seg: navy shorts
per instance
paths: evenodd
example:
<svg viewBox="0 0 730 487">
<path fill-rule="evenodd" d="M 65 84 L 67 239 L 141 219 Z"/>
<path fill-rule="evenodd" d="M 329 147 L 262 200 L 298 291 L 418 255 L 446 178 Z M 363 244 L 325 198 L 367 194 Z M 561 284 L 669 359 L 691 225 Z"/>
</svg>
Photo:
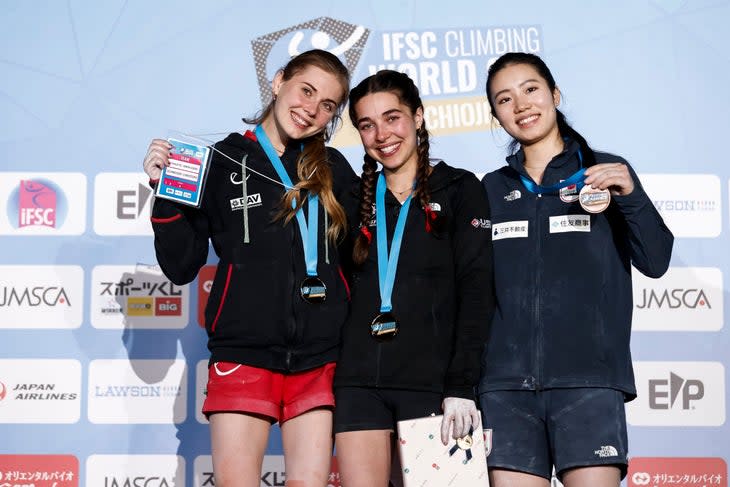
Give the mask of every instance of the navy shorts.
<svg viewBox="0 0 730 487">
<path fill-rule="evenodd" d="M 433 392 L 413 391 L 398 389 L 385 389 L 366 387 L 336 387 L 335 392 L 334 433 L 339 433 L 351 431 L 376 430 L 396 430 L 397 421 L 442 414 L 442 394 Z"/>
<path fill-rule="evenodd" d="M 613 465 L 621 469 L 621 479 L 625 477 L 628 464 L 627 431 L 623 392 L 614 389 L 602 388 L 576 388 L 536 391 L 493 391 L 480 394 L 480 403 L 485 427 L 493 430 L 492 449 L 487 462 L 490 468 L 500 468 L 533 474 L 547 479 L 551 478 L 554 465 L 559 480 L 566 470 L 577 467 Z"/>
</svg>

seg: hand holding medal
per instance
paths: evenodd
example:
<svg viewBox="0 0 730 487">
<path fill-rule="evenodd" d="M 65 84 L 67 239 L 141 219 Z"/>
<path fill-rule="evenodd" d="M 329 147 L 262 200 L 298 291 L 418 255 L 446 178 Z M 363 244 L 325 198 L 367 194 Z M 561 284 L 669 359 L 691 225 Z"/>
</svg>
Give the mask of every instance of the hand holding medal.
<svg viewBox="0 0 730 487">
<path fill-rule="evenodd" d="M 605 210 L 608 206 L 610 202 L 612 194 L 624 196 L 630 194 L 634 188 L 634 183 L 626 165 L 621 163 L 602 163 L 590 167 L 585 170 L 585 177 L 584 184 L 579 195 L 579 201 L 584 210 L 590 213 L 599 213 Z"/>
</svg>

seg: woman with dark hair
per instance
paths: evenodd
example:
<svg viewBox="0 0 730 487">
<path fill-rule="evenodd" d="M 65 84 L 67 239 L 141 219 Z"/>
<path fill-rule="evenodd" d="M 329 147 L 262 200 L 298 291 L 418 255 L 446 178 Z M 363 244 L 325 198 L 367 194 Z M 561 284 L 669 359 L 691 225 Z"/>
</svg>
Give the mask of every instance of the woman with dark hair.
<svg viewBox="0 0 730 487">
<path fill-rule="evenodd" d="M 252 123 L 256 130 L 231 134 L 215 146 L 201 208 L 194 208 L 157 198 L 151 216 L 159 265 L 170 280 L 181 285 L 192 281 L 206 262 L 210 240 L 219 260 L 205 314 L 211 360 L 203 410 L 210 421 L 213 465 L 216 487 L 258 486 L 271 424 L 280 422 L 288 485 L 325 486 L 331 465 L 334 362 L 337 357 L 341 327 L 347 312 L 347 285 L 342 276 L 337 246 L 346 233 L 348 196 L 358 178 L 340 153 L 325 146 L 347 97 L 350 76 L 341 61 L 329 52 L 313 49 L 295 57 L 272 79 L 273 100 Z M 167 141 L 156 139 L 151 143 L 143 166 L 155 185 L 171 148 Z"/>
<path fill-rule="evenodd" d="M 387 487 L 394 453 L 394 433 L 397 421 L 444 413 L 440 437 L 445 445 L 449 437 L 460 438 L 481 424 L 474 397 L 479 375 L 479 359 L 493 310 L 492 265 L 490 234 L 487 223 L 488 203 L 475 175 L 439 161 L 433 166 L 429 157 L 430 143 L 418 89 L 407 75 L 385 69 L 365 79 L 350 92 L 349 114 L 362 140 L 365 152 L 360 191 L 359 223 L 355 236 L 351 310 L 343 332 L 343 343 L 335 379 L 335 443 L 343 487 Z M 393 472 L 395 480 L 401 472 Z"/>
<path fill-rule="evenodd" d="M 558 107 L 561 94 L 549 69 L 537 55 L 522 53 L 505 53 L 489 68 L 486 90 L 492 113 L 514 141 L 506 166 L 485 176 L 483 182 L 490 204 L 494 254 L 497 307 L 485 350 L 479 392 L 485 427 L 493 429 L 493 442 L 489 460 L 491 486 L 549 487 L 553 468 L 565 486 L 618 487 L 627 470 L 627 435 L 624 402 L 636 397 L 630 350 L 632 303 L 631 265 L 649 277 L 660 277 L 668 268 L 674 238 L 641 186 L 634 170 L 621 157 L 592 150 L 583 136 L 571 127 Z"/>
</svg>

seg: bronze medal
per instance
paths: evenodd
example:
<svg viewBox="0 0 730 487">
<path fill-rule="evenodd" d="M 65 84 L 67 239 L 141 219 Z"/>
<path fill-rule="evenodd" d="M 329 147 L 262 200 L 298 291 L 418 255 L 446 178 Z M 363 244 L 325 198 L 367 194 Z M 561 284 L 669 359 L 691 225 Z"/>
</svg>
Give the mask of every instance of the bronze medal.
<svg viewBox="0 0 730 487">
<path fill-rule="evenodd" d="M 607 189 L 602 190 L 593 188 L 589 185 L 584 185 L 579 194 L 579 203 L 584 210 L 590 213 L 599 213 L 605 210 L 609 205 L 611 198 L 609 190 Z"/>
<path fill-rule="evenodd" d="M 375 317 L 370 324 L 370 332 L 372 337 L 380 341 L 384 341 L 392 339 L 398 332 L 398 324 L 392 312 L 384 312 Z"/>
<path fill-rule="evenodd" d="M 300 295 L 306 302 L 313 303 L 320 303 L 326 300 L 326 287 L 322 280 L 316 276 L 308 276 L 302 283 L 300 287 Z"/>
</svg>

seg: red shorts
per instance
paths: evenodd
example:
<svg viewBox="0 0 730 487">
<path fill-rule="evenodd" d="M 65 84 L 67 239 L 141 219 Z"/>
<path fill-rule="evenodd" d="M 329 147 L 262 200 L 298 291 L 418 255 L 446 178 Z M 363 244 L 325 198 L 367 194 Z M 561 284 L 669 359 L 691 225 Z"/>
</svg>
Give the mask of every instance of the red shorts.
<svg viewBox="0 0 730 487">
<path fill-rule="evenodd" d="M 317 368 L 302 372 L 290 374 L 285 374 L 264 369 L 228 362 L 217 362 L 210 366 L 205 400 L 201 411 L 207 416 L 217 412 L 232 412 L 253 413 L 263 415 L 282 423 L 314 408 L 334 406 L 334 397 L 332 387 L 335 368 L 335 363 L 329 363 Z"/>
</svg>

